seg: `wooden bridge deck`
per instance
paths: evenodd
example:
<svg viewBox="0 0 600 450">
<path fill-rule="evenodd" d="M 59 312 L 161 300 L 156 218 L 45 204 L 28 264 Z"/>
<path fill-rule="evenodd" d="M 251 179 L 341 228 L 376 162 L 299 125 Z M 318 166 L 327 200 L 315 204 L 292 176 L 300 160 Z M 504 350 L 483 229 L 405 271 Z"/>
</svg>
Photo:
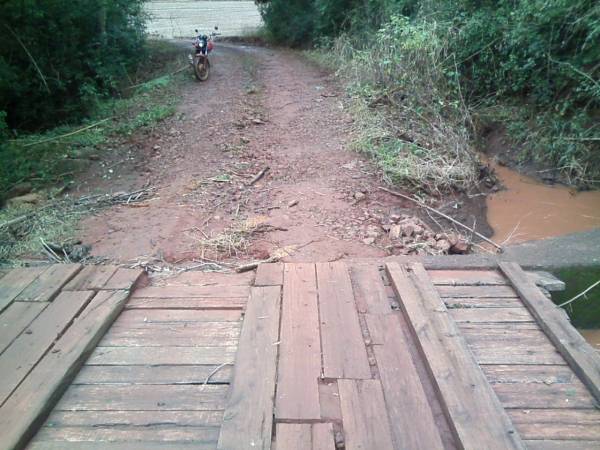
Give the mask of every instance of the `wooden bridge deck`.
<svg viewBox="0 0 600 450">
<path fill-rule="evenodd" d="M 0 280 L 0 325 L 0 375 L 14 384 L 1 386 L 8 396 L 0 408 L 0 448 L 21 448 L 39 427 L 28 449 L 179 449 L 192 448 L 305 450 L 310 449 L 470 449 L 600 449 L 600 412 L 597 407 L 600 391 L 600 358 L 537 287 L 531 277 L 514 264 L 478 270 L 426 270 L 421 264 L 391 262 L 341 262 L 317 264 L 270 264 L 260 266 L 256 276 L 186 273 L 162 286 L 138 287 L 101 341 L 85 338 L 91 325 L 97 338 L 111 324 L 135 273 L 100 275 L 102 269 L 89 269 L 83 278 L 79 267 L 52 266 L 61 276 L 53 290 L 30 287 L 57 278 L 49 273 L 9 274 Z M 67 331 L 58 331 L 35 363 L 29 355 L 37 334 L 36 323 L 49 324 L 40 315 L 54 307 L 54 317 L 70 316 Z M 93 296 L 62 312 L 70 291 L 62 285 L 91 290 Z M 109 311 L 99 315 L 84 314 L 96 298 L 110 298 L 121 293 Z M 53 360 L 64 339 L 75 341 L 65 368 Z M 38 314 L 30 305 L 34 297 L 45 304 Z M 109 290 L 111 277 L 122 279 L 117 290 Z M 54 292 L 40 299 L 30 292 Z M 73 381 L 73 373 L 92 352 Z M 91 277 L 97 282 L 80 282 Z"/>
</svg>

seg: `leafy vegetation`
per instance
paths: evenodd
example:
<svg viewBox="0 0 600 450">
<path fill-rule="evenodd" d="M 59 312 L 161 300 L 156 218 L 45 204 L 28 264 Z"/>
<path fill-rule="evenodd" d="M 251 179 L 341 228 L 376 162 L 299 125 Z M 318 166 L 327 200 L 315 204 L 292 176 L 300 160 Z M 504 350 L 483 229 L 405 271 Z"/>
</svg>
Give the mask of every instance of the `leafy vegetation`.
<svg viewBox="0 0 600 450">
<path fill-rule="evenodd" d="M 557 166 L 572 183 L 585 187 L 600 183 L 600 141 L 598 129 L 600 105 L 600 4 L 592 0 L 315 0 L 268 0 L 260 5 L 267 29 L 273 38 L 285 44 L 302 47 L 309 43 L 329 53 L 325 59 L 334 59 L 341 72 L 351 80 L 353 89 L 358 85 L 368 102 L 384 95 L 389 104 L 389 93 L 394 92 L 396 110 L 402 110 L 408 104 L 423 116 L 420 123 L 427 124 L 432 114 L 455 126 L 458 111 L 458 133 L 462 135 L 461 121 L 474 133 L 473 123 L 488 121 L 504 123 L 512 140 L 521 145 L 523 160 L 532 159 Z M 416 75 L 425 73 L 428 82 L 415 84 Z M 402 140 L 404 147 L 415 144 L 410 137 Z M 386 145 L 381 153 L 387 161 L 390 146 Z M 472 121 L 464 113 L 466 108 L 477 117 Z M 435 88 L 432 92 L 427 92 L 433 79 Z M 447 151 L 433 146 L 439 155 Z M 432 50 L 437 56 L 431 60 Z"/>
</svg>

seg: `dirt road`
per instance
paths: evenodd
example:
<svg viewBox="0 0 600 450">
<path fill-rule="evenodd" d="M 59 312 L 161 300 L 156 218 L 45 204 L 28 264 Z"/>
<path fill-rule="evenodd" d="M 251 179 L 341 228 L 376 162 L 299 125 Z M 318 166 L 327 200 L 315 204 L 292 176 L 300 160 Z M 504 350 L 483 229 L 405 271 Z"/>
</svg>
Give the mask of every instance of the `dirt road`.
<svg viewBox="0 0 600 450">
<path fill-rule="evenodd" d="M 213 69 L 209 82 L 199 83 L 190 79 L 183 89 L 183 100 L 176 114 L 147 135 L 138 137 L 138 154 L 129 164 L 118 166 L 104 187 L 113 191 L 132 189 L 148 183 L 158 188 L 155 197 L 141 205 L 115 207 L 83 221 L 80 233 L 82 240 L 93 245 L 93 254 L 123 263 L 151 258 L 177 263 L 210 259 L 247 261 L 277 255 L 293 261 L 326 261 L 349 257 L 381 256 L 388 253 L 390 242 L 384 228 L 390 216 L 409 212 L 400 200 L 378 190 L 381 184 L 375 169 L 365 158 L 349 149 L 353 125 L 343 101 L 343 93 L 334 79 L 296 53 L 279 50 L 220 44 L 212 57 Z M 253 177 L 268 167 L 265 176 L 252 185 Z"/>
</svg>

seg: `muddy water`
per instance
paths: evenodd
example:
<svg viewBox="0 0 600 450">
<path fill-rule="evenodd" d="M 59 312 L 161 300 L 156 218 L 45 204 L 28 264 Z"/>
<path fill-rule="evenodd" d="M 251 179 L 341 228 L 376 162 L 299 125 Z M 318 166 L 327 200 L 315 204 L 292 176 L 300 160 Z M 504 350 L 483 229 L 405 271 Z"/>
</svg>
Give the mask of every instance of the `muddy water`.
<svg viewBox="0 0 600 450">
<path fill-rule="evenodd" d="M 488 216 L 488 222 L 494 231 L 493 239 L 499 243 L 512 244 L 532 240 L 558 236 L 575 232 L 584 231 L 600 227 L 600 191 L 576 192 L 564 186 L 549 186 L 502 166 L 495 166 L 496 173 L 506 189 L 487 197 Z"/>
<path fill-rule="evenodd" d="M 600 329 L 583 329 L 578 331 L 581 333 L 581 334 L 595 350 L 599 350 L 600 352 Z"/>
</svg>

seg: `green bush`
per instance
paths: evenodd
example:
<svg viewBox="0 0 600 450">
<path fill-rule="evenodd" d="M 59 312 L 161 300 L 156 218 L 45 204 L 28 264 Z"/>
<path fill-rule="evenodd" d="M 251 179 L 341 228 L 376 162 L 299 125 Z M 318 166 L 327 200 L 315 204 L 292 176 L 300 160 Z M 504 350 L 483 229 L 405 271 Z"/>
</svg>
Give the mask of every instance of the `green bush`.
<svg viewBox="0 0 600 450">
<path fill-rule="evenodd" d="M 0 111 L 6 111 L 6 122 L 11 128 L 37 130 L 54 125 L 90 112 L 95 106 L 99 96 L 115 93 L 128 72 L 144 59 L 144 15 L 142 9 L 143 0 L 7 0 L 2 3 L 2 15 L 0 22 Z"/>
</svg>

